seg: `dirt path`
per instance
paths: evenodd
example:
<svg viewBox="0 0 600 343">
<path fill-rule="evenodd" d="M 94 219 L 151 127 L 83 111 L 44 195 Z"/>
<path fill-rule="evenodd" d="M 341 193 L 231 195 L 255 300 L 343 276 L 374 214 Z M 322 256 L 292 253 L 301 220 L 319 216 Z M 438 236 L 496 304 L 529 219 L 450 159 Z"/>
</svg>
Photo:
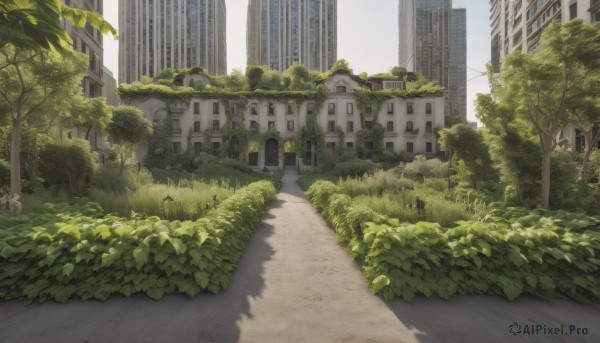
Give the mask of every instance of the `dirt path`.
<svg viewBox="0 0 600 343">
<path fill-rule="evenodd" d="M 71 301 L 65 305 L 50 303 L 28 306 L 15 302 L 0 302 L 0 342 L 286 342 L 533 342 L 600 342 L 600 304 L 583 305 L 568 301 L 545 301 L 524 296 L 512 303 L 499 298 L 482 296 L 460 296 L 447 301 L 418 298 L 410 304 L 400 301 L 386 302 L 369 292 L 359 268 L 344 250 L 336 243 L 334 234 L 306 200 L 297 185 L 295 173 L 287 171 L 278 199 L 252 237 L 227 291 L 217 295 L 202 294 L 192 299 L 181 295 L 168 296 L 156 302 L 142 296 L 127 298 L 116 295 L 105 302 L 89 301 Z M 513 322 L 551 326 L 573 324 L 588 329 L 588 336 L 537 336 L 515 337 L 509 334 L 509 325 Z"/>
</svg>

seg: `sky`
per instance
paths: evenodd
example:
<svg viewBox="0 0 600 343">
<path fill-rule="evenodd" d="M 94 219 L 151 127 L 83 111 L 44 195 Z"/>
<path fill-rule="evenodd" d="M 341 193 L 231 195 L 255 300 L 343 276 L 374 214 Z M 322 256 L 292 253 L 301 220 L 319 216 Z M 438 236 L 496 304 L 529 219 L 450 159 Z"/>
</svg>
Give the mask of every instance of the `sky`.
<svg viewBox="0 0 600 343">
<path fill-rule="evenodd" d="M 338 0 L 338 59 L 346 59 L 356 74 L 363 72 L 370 74 L 386 71 L 398 64 L 398 0 Z M 453 0 L 453 8 L 467 8 L 467 113 L 468 120 L 475 121 L 473 102 L 477 93 L 485 93 L 489 91 L 486 77 L 481 75 L 485 70 L 485 66 L 490 60 L 491 40 L 489 20 L 489 1 Z M 234 69 L 246 70 L 246 14 L 248 0 L 226 0 L 227 12 L 227 64 L 229 73 Z M 104 63 L 112 72 L 116 79 L 118 75 L 118 42 L 109 36 L 104 36 Z M 105 0 L 104 5 L 104 16 L 114 27 L 118 28 L 118 0 Z"/>
</svg>

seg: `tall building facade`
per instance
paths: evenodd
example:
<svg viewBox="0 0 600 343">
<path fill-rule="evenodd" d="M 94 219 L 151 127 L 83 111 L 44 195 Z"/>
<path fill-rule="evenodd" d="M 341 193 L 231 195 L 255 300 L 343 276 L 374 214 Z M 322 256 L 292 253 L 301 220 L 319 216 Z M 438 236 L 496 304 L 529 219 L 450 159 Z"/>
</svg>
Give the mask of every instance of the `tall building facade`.
<svg viewBox="0 0 600 343">
<path fill-rule="evenodd" d="M 226 53 L 226 9 L 225 0 L 119 0 L 119 81 L 128 83 L 139 80 L 144 75 L 153 77 L 166 68 L 180 69 L 185 68 L 200 67 L 212 74 L 227 74 Z"/>
<path fill-rule="evenodd" d="M 533 51 L 539 46 L 542 31 L 554 18 L 564 22 L 576 18 L 581 18 L 587 23 L 600 22 L 600 0 L 536 0 L 530 1 L 516 0 L 490 0 L 490 20 L 492 40 L 491 46 L 492 66 L 495 73 L 500 72 L 502 58 L 512 52 L 517 50 L 525 53 Z"/>
<path fill-rule="evenodd" d="M 466 120 L 466 9 L 461 9 L 454 12 L 451 0 L 399 0 L 399 66 L 404 67 L 409 71 L 421 73 L 428 79 L 437 82 L 447 90 L 445 116 L 454 115 Z"/>
<path fill-rule="evenodd" d="M 102 82 L 103 70 L 103 34 L 88 24 L 84 27 L 80 27 L 73 25 L 69 20 L 63 20 L 62 25 L 73 41 L 73 49 L 89 56 L 89 68 L 82 82 L 83 94 L 87 97 L 98 97 L 102 95 L 103 81 Z M 62 0 L 65 4 L 72 7 L 85 9 L 103 13 L 103 0 Z"/>
<path fill-rule="evenodd" d="M 266 65 L 276 70 L 283 71 L 293 64 L 301 64 L 312 70 L 326 71 L 330 69 L 337 59 L 337 0 L 249 0 L 248 9 L 247 32 L 247 65 Z"/>
<path fill-rule="evenodd" d="M 465 116 L 467 111 L 466 105 L 467 91 L 467 67 L 466 63 L 467 57 L 467 26 L 466 9 L 452 9 L 451 19 L 450 42 L 450 47 L 448 85 L 449 93 L 448 91 L 449 114 L 453 116 Z"/>
</svg>

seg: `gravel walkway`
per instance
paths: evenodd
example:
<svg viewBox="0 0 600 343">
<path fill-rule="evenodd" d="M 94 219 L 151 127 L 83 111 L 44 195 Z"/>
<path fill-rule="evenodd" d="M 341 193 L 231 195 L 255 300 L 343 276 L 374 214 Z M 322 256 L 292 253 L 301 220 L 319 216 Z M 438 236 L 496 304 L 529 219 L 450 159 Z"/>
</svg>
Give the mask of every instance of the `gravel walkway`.
<svg viewBox="0 0 600 343">
<path fill-rule="evenodd" d="M 400 301 L 386 302 L 370 293 L 358 266 L 336 242 L 334 234 L 307 201 L 295 182 L 297 177 L 295 172 L 286 171 L 283 188 L 278 199 L 255 232 L 226 291 L 218 295 L 202 294 L 192 299 L 183 295 L 169 296 L 155 302 L 144 296 L 124 297 L 115 295 L 105 302 L 73 300 L 65 304 L 49 303 L 27 306 L 17 302 L 0 302 L 0 342 L 269 342 L 568 342 L 600 342 L 600 304 L 583 305 L 569 301 L 546 301 L 524 296 L 512 303 L 496 297 L 478 296 L 454 297 L 448 300 L 416 298 L 411 304 Z M 587 336 L 511 336 L 508 326 L 513 322 L 551 326 L 572 324 L 589 329 Z"/>
</svg>

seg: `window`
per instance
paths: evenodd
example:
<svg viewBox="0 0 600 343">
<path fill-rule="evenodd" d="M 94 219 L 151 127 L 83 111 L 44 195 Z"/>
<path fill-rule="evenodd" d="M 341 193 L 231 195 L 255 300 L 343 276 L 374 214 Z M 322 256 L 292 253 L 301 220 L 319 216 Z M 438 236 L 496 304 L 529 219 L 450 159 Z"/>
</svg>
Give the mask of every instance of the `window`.
<svg viewBox="0 0 600 343">
<path fill-rule="evenodd" d="M 336 88 L 336 92 L 339 93 L 346 93 L 346 86 L 337 86 Z"/>
<path fill-rule="evenodd" d="M 195 142 L 194 145 L 194 152 L 195 156 L 199 156 L 201 154 L 202 150 L 202 143 L 200 142 Z"/>
<path fill-rule="evenodd" d="M 387 113 L 389 114 L 393 114 L 394 112 L 394 104 L 392 103 L 387 103 Z"/>
<path fill-rule="evenodd" d="M 200 103 L 196 102 L 193 105 L 193 114 L 198 115 L 200 114 Z"/>
<path fill-rule="evenodd" d="M 432 107 L 431 103 L 426 103 L 426 114 L 431 114 L 432 112 Z"/>
<path fill-rule="evenodd" d="M 215 156 L 218 156 L 220 151 L 220 142 L 213 142 L 211 146 L 211 154 Z"/>
<path fill-rule="evenodd" d="M 219 103 L 217 102 L 213 102 L 213 114 L 218 114 L 220 113 L 219 108 Z"/>
<path fill-rule="evenodd" d="M 270 115 L 274 115 L 275 113 L 275 105 L 273 103 L 269 103 L 268 106 L 268 114 Z"/>
<path fill-rule="evenodd" d="M 328 128 L 327 132 L 335 132 L 335 121 L 328 121 Z"/>
<path fill-rule="evenodd" d="M 294 107 L 293 109 L 294 105 L 292 104 L 288 104 L 287 107 L 287 114 L 289 115 L 294 114 Z"/>
<path fill-rule="evenodd" d="M 412 121 L 408 121 L 406 127 L 406 131 L 408 132 L 412 132 L 413 130 L 413 123 Z"/>
<path fill-rule="evenodd" d="M 315 106 L 315 104 L 313 103 L 307 103 L 307 114 L 314 114 Z"/>
<path fill-rule="evenodd" d="M 393 121 L 388 121 L 387 124 L 386 131 L 389 132 L 393 132 L 394 130 L 394 125 Z"/>
<path fill-rule="evenodd" d="M 275 121 L 269 121 L 268 124 L 268 130 L 275 130 Z"/>
<path fill-rule="evenodd" d="M 251 107 L 250 114 L 253 115 L 257 115 L 258 113 L 258 109 L 257 111 L 258 105 L 256 104 L 252 104 Z"/>
<path fill-rule="evenodd" d="M 425 132 L 428 133 L 432 133 L 432 123 L 431 121 L 427 121 L 426 124 Z"/>
<path fill-rule="evenodd" d="M 371 129 L 373 126 L 373 122 L 371 121 L 365 121 L 365 128 L 367 129 Z"/>
<path fill-rule="evenodd" d="M 213 132 L 218 132 L 220 128 L 219 120 L 213 120 Z"/>
<path fill-rule="evenodd" d="M 328 106 L 328 114 L 332 115 L 335 114 L 335 103 L 329 103 Z"/>
<path fill-rule="evenodd" d="M 256 131 L 259 127 L 258 122 L 254 120 L 253 119 L 250 123 L 250 128 L 252 129 L 256 129 Z"/>
<path fill-rule="evenodd" d="M 346 145 L 347 148 L 354 148 L 354 143 L 352 142 L 347 142 Z"/>
<path fill-rule="evenodd" d="M 173 149 L 173 153 L 176 154 L 176 155 L 181 153 L 181 143 L 179 142 L 173 142 L 172 145 Z"/>
<path fill-rule="evenodd" d="M 346 109 L 347 114 L 353 114 L 353 103 L 347 103 Z"/>
<path fill-rule="evenodd" d="M 347 127 L 346 131 L 347 133 L 351 133 L 354 132 L 353 122 L 351 121 L 349 122 L 347 122 Z"/>
<path fill-rule="evenodd" d="M 571 20 L 576 18 L 577 16 L 577 3 L 574 3 L 569 7 L 570 17 Z"/>
<path fill-rule="evenodd" d="M 406 151 L 409 153 L 413 153 L 414 149 L 414 145 L 413 142 L 407 142 Z"/>
<path fill-rule="evenodd" d="M 407 105 L 407 114 L 413 114 L 413 104 L 412 102 L 408 102 Z"/>
<path fill-rule="evenodd" d="M 365 115 L 371 115 L 372 113 L 372 107 L 369 103 L 369 105 L 366 105 L 365 110 Z"/>
<path fill-rule="evenodd" d="M 287 131 L 290 132 L 294 132 L 294 122 L 295 121 L 291 120 L 287 122 Z"/>
<path fill-rule="evenodd" d="M 232 129 L 236 129 L 240 127 L 240 125 L 239 121 L 232 121 Z"/>
<path fill-rule="evenodd" d="M 428 153 L 432 153 L 432 143 L 430 142 L 426 142 L 426 152 Z"/>
<path fill-rule="evenodd" d="M 201 131 L 200 122 L 201 121 L 194 121 L 194 126 L 193 131 L 195 132 L 199 132 Z"/>
<path fill-rule="evenodd" d="M 389 151 L 394 151 L 394 143 L 392 142 L 386 142 L 385 145 L 385 149 Z"/>
<path fill-rule="evenodd" d="M 172 129 L 174 133 L 178 133 L 181 132 L 180 122 L 178 118 L 173 118 L 172 121 Z"/>
<path fill-rule="evenodd" d="M 237 116 L 238 114 L 237 110 L 237 106 L 234 104 L 233 103 L 230 107 L 231 115 L 233 116 Z"/>
</svg>

